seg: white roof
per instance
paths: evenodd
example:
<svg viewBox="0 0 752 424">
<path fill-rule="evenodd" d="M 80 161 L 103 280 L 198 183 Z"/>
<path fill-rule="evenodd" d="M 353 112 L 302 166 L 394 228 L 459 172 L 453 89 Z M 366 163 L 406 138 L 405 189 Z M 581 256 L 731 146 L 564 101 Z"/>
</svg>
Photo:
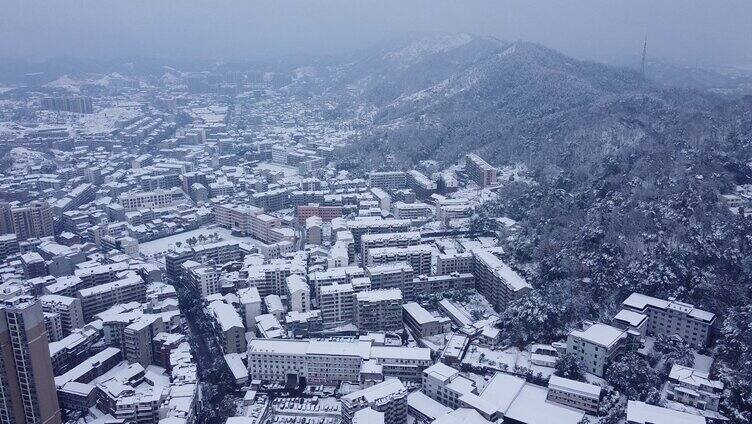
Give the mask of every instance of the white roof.
<svg viewBox="0 0 752 424">
<path fill-rule="evenodd" d="M 712 321 L 716 317 L 713 313 L 696 308 L 691 304 L 686 303 L 673 300 L 665 300 L 646 295 L 639 293 L 632 293 L 629 297 L 622 302 L 622 305 L 635 309 L 642 310 L 649 305 L 659 309 L 669 310 L 669 309 L 683 313 L 695 319 L 708 322 Z"/>
<path fill-rule="evenodd" d="M 247 379 L 249 376 L 248 371 L 241 358 L 238 353 L 231 353 L 223 356 L 229 368 L 236 380 Z"/>
<path fill-rule="evenodd" d="M 435 419 L 452 411 L 452 409 L 445 406 L 421 392 L 420 391 L 416 391 L 409 394 L 407 399 L 409 408 L 412 408 L 431 419 Z"/>
<path fill-rule="evenodd" d="M 584 396 L 597 399 L 600 397 L 601 387 L 591 384 L 574 380 L 552 375 L 549 380 L 549 389 L 554 389 L 578 394 Z"/>
<path fill-rule="evenodd" d="M 451 367 L 441 362 L 437 362 L 426 369 L 422 372 L 427 375 L 437 379 L 441 381 L 446 381 L 450 379 L 460 372 L 456 369 Z"/>
<path fill-rule="evenodd" d="M 221 327 L 223 331 L 227 331 L 233 328 L 244 328 L 242 320 L 233 306 L 218 300 L 210 303 L 208 307 Z"/>
<path fill-rule="evenodd" d="M 419 324 L 424 324 L 434 322 L 436 321 L 436 318 L 431 315 L 428 311 L 416 302 L 408 302 L 402 306 L 405 311 Z"/>
<path fill-rule="evenodd" d="M 678 364 L 674 364 L 669 375 L 669 379 L 677 381 L 685 385 L 697 388 L 704 387 L 722 390 L 724 386 L 722 382 L 717 380 L 709 380 L 709 374 L 696 369 Z"/>
<path fill-rule="evenodd" d="M 402 301 L 402 291 L 397 288 L 393 289 L 369 290 L 356 293 L 357 301 L 362 302 L 369 302 L 392 301 Z"/>
<path fill-rule="evenodd" d="M 637 401 L 629 400 L 627 406 L 627 421 L 631 423 L 642 424 L 705 424 L 707 420 L 702 416 L 669 409 L 647 404 L 643 402 Z"/>
<path fill-rule="evenodd" d="M 342 399 L 349 400 L 354 400 L 358 398 L 363 397 L 369 404 L 388 397 L 408 391 L 398 378 L 390 378 L 378 384 L 358 391 L 353 392 L 342 397 Z"/>
<path fill-rule="evenodd" d="M 603 323 L 595 323 L 583 331 L 579 330 L 573 330 L 570 334 L 583 339 L 591 343 L 608 348 L 614 345 L 617 341 L 626 336 L 626 331 Z"/>
<path fill-rule="evenodd" d="M 358 410 L 354 413 L 352 420 L 352 424 L 385 424 L 384 412 L 379 412 L 369 407 Z"/>
<path fill-rule="evenodd" d="M 493 424 L 484 418 L 474 409 L 464 408 L 460 408 L 440 417 L 433 421 L 433 424 L 456 424 L 460 423 L 465 424 Z"/>
<path fill-rule="evenodd" d="M 522 422 L 529 424 L 546 424 L 550 423 L 565 424 L 578 424 L 584 417 L 584 413 L 575 409 L 566 407 L 552 402 L 547 402 L 547 391 L 545 388 L 531 384 L 525 384 L 504 415 L 507 418 Z"/>
<path fill-rule="evenodd" d="M 514 291 L 521 290 L 527 288 L 531 288 L 531 285 L 522 277 L 499 258 L 489 251 L 485 250 L 474 250 L 474 255 L 490 269 L 498 277 L 503 281 Z"/>
<path fill-rule="evenodd" d="M 505 412 L 511 405 L 525 384 L 525 380 L 521 378 L 500 372 L 497 372 L 482 391 L 480 397 L 494 405 L 497 411 Z"/>
<path fill-rule="evenodd" d="M 622 321 L 627 323 L 631 326 L 636 327 L 638 326 L 647 319 L 647 316 L 641 313 L 626 309 L 622 309 L 614 316 L 614 320 Z"/>
</svg>

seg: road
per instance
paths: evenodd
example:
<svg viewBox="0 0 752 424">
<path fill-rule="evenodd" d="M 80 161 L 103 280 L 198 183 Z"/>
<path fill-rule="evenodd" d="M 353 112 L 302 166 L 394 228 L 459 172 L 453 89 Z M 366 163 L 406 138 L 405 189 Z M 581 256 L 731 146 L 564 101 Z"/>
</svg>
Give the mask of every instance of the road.
<svg viewBox="0 0 752 424">
<path fill-rule="evenodd" d="M 211 324 L 211 318 L 206 315 L 198 293 L 195 293 L 178 281 L 175 285 L 178 295 L 180 309 L 187 322 L 188 338 L 197 367 L 202 393 L 202 404 L 197 407 L 198 423 L 215 424 L 223 424 L 228 416 L 230 416 L 235 412 L 230 410 L 227 400 L 229 398 L 238 398 L 242 395 L 234 384 L 234 379 L 224 361 L 220 344 Z"/>
</svg>

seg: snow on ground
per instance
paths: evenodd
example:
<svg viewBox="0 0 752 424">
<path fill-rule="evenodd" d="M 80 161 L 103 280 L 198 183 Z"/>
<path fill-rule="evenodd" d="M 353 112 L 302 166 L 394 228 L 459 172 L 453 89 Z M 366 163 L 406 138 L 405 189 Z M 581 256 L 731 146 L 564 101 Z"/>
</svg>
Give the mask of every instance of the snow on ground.
<svg viewBox="0 0 752 424">
<path fill-rule="evenodd" d="M 480 346 L 476 344 L 472 344 L 469 348 L 462 362 L 464 364 L 479 368 L 488 368 L 500 371 L 507 371 L 511 372 L 516 369 L 527 369 L 531 370 L 533 374 L 541 374 L 545 379 L 554 373 L 554 368 L 536 365 L 531 363 L 530 358 L 530 352 L 526 350 L 522 351 L 514 347 L 510 347 L 500 350 Z"/>
<path fill-rule="evenodd" d="M 210 234 L 217 233 L 222 240 L 237 240 L 247 242 L 252 242 L 252 237 L 240 237 L 233 235 L 231 231 L 225 228 L 214 226 L 206 226 L 197 229 L 169 236 L 139 244 L 139 250 L 141 254 L 147 257 L 155 255 L 160 256 L 165 253 L 178 242 L 187 245 L 187 240 L 192 237 L 197 237 L 202 234 L 207 237 Z"/>
<path fill-rule="evenodd" d="M 39 165 L 47 163 L 51 163 L 50 161 L 43 153 L 22 147 L 16 147 L 12 149 L 5 155 L 4 160 L 8 160 L 12 161 L 12 170 L 23 170 L 30 166 Z"/>
<path fill-rule="evenodd" d="M 462 362 L 463 364 L 467 364 L 476 367 L 484 367 L 502 371 L 510 370 L 514 370 L 516 366 L 528 365 L 529 361 L 520 361 L 521 353 L 518 349 L 512 347 L 504 350 L 496 350 L 474 344 L 470 346 Z"/>
<path fill-rule="evenodd" d="M 447 338 L 448 334 L 442 334 L 438 334 L 433 336 L 421 338 L 421 342 L 428 348 L 435 352 L 441 352 L 446 345 Z"/>
<path fill-rule="evenodd" d="M 399 60 L 405 62 L 412 62 L 421 59 L 427 55 L 448 51 L 466 44 L 472 40 L 471 36 L 467 34 L 443 34 L 430 37 L 426 37 L 415 41 L 409 44 L 400 50 L 386 54 L 385 58 L 393 60 Z"/>
<path fill-rule="evenodd" d="M 80 82 L 72 78 L 67 75 L 63 75 L 57 79 L 48 83 L 43 86 L 50 88 L 61 89 L 70 91 L 76 93 L 80 91 Z"/>
<path fill-rule="evenodd" d="M 500 168 L 497 173 L 497 181 L 502 182 L 512 181 L 523 182 L 529 184 L 534 184 L 535 181 L 527 177 L 528 173 L 528 169 L 524 163 L 516 163 L 516 164 Z"/>
<path fill-rule="evenodd" d="M 695 358 L 693 368 L 697 369 L 704 372 L 710 372 L 711 367 L 713 363 L 713 358 L 709 356 L 700 354 L 695 352 L 694 357 Z"/>
<path fill-rule="evenodd" d="M 274 163 L 263 162 L 265 163 L 259 163 L 256 167 L 256 169 L 261 170 L 265 170 L 283 172 L 286 177 L 290 177 L 298 175 L 298 171 L 296 167 Z"/>
<path fill-rule="evenodd" d="M 461 307 L 467 311 L 469 316 L 486 318 L 497 315 L 497 314 L 486 298 L 482 295 L 476 292 L 475 292 L 469 296 L 467 301 L 460 302 Z M 474 322 L 478 320 L 474 318 Z"/>
<path fill-rule="evenodd" d="M 91 134 L 108 133 L 116 129 L 116 122 L 130 120 L 142 115 L 141 111 L 135 108 L 119 106 L 114 106 L 101 109 L 92 114 L 88 114 L 76 116 L 73 122 L 80 132 Z"/>
<path fill-rule="evenodd" d="M 488 201 L 495 200 L 498 196 L 490 188 L 481 189 L 473 182 L 451 194 L 450 197 L 457 199 L 466 199 L 471 206 L 476 207 Z"/>
</svg>

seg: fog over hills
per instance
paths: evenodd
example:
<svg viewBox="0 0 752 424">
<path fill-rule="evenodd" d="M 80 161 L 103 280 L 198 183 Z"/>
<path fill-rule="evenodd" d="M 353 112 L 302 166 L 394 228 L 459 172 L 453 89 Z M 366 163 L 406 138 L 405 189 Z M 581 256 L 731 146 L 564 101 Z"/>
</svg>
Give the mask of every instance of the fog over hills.
<svg viewBox="0 0 752 424">
<path fill-rule="evenodd" d="M 688 143 L 719 135 L 718 126 L 733 125 L 741 116 L 733 115 L 741 100 L 709 93 L 711 86 L 702 78 L 697 90 L 657 83 L 633 70 L 573 59 L 538 44 L 523 42 L 509 42 L 461 34 L 418 37 L 362 53 L 349 63 L 333 68 L 332 85 L 348 95 L 350 104 L 370 124 L 362 142 L 353 145 L 353 152 L 368 160 L 369 154 L 398 153 L 403 162 L 429 157 L 442 161 L 453 161 L 470 149 L 501 163 L 542 156 L 550 164 L 561 165 L 567 154 L 587 160 L 606 155 L 622 148 L 677 140 Z"/>
</svg>

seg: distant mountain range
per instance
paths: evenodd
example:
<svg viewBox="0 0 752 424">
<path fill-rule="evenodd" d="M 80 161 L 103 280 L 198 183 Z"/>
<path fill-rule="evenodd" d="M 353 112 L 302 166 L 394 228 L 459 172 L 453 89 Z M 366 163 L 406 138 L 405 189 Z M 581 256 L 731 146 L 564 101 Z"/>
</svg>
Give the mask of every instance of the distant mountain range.
<svg viewBox="0 0 752 424">
<path fill-rule="evenodd" d="M 348 57 L 349 61 L 330 67 L 328 83 L 331 91 L 339 91 L 344 99 L 341 103 L 363 123 L 364 130 L 361 139 L 349 148 L 346 156 L 359 164 L 371 166 L 402 166 L 421 160 L 453 161 L 473 150 L 497 164 L 526 160 L 530 165 L 565 167 L 573 160 L 596 161 L 626 146 L 652 145 L 675 141 L 708 140 L 737 129 L 748 113 L 749 98 L 723 96 L 709 91 L 710 81 L 697 74 L 697 89 L 667 86 L 667 75 L 659 82 L 644 78 L 636 71 L 571 58 L 541 45 L 525 42 L 506 42 L 491 38 L 461 34 L 422 36 L 397 41 Z M 396 163 L 385 164 L 384 154 L 392 155 Z"/>
</svg>

